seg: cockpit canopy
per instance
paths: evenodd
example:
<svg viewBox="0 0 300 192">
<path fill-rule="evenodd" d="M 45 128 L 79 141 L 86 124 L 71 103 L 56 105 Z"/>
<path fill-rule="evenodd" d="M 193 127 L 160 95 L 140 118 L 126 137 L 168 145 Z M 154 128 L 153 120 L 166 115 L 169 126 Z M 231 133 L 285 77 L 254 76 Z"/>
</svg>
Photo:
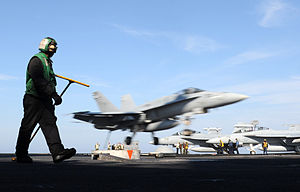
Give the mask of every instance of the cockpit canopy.
<svg viewBox="0 0 300 192">
<path fill-rule="evenodd" d="M 182 90 L 176 93 L 179 95 L 190 94 L 201 92 L 205 91 L 197 88 L 189 87 L 191 88 L 187 88 Z"/>
<path fill-rule="evenodd" d="M 178 135 L 189 136 L 196 133 L 201 133 L 190 129 L 185 129 L 181 131 L 174 134 L 172 135 L 175 136 L 177 135 L 178 137 Z"/>
</svg>

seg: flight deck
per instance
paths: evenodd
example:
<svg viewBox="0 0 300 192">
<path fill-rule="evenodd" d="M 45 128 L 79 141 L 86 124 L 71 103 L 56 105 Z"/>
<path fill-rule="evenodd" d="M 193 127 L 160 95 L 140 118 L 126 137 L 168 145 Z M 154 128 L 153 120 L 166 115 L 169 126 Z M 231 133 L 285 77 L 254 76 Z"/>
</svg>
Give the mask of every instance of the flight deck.
<svg viewBox="0 0 300 192">
<path fill-rule="evenodd" d="M 236 190 L 243 191 L 296 191 L 300 189 L 300 155 L 294 154 L 258 155 L 236 155 L 232 156 L 224 155 L 192 155 L 158 158 L 142 155 L 140 160 L 125 160 L 117 159 L 108 161 L 96 160 L 92 160 L 89 154 L 85 154 L 77 155 L 71 159 L 59 164 L 54 164 L 50 155 L 35 154 L 31 155 L 34 161 L 32 164 L 21 164 L 11 161 L 12 154 L 2 154 L 0 157 L 0 168 L 1 172 L 0 187 L 0 191 L 100 191 L 209 191 L 217 191 L 215 190 L 230 191 Z"/>
</svg>

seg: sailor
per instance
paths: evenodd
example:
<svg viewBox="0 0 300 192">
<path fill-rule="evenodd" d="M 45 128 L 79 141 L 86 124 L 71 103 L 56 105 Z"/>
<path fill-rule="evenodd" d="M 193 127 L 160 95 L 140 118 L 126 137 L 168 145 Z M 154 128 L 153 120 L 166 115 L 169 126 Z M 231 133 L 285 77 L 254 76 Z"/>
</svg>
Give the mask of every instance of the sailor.
<svg viewBox="0 0 300 192">
<path fill-rule="evenodd" d="M 180 154 L 182 154 L 182 147 L 183 147 L 181 143 L 179 141 L 179 146 Z"/>
<path fill-rule="evenodd" d="M 27 67 L 26 76 L 26 91 L 23 100 L 24 114 L 19 131 L 16 147 L 16 161 L 22 163 L 31 163 L 32 159 L 28 154 L 28 149 L 29 147 L 31 134 L 38 123 L 41 127 L 43 133 L 54 162 L 57 163 L 72 157 L 76 152 L 75 148 L 65 149 L 61 141 L 56 123 L 55 108 L 54 106 L 62 104 L 62 99 L 56 91 L 56 81 L 52 66 L 52 61 L 50 58 L 56 53 L 57 47 L 57 43 L 53 38 L 47 37 L 41 41 L 39 48 L 40 52 L 35 55 L 31 58 Z M 52 98 L 54 101 L 54 105 L 53 104 Z"/>
<path fill-rule="evenodd" d="M 111 145 L 109 141 L 107 148 L 107 150 L 111 150 Z"/>
<path fill-rule="evenodd" d="M 263 154 L 266 154 L 267 156 L 268 143 L 266 139 L 265 138 L 262 144 L 263 152 Z"/>
<path fill-rule="evenodd" d="M 185 145 L 185 154 L 188 154 L 188 142 L 186 142 Z"/>
<path fill-rule="evenodd" d="M 117 146 L 117 150 L 121 150 L 121 143 L 118 143 Z"/>
<path fill-rule="evenodd" d="M 230 155 L 234 154 L 233 150 L 234 150 L 233 142 L 229 139 L 228 144 L 229 153 Z"/>
<path fill-rule="evenodd" d="M 180 153 L 179 152 L 179 149 L 180 143 L 176 144 L 175 143 L 176 150 L 176 154 Z"/>
<path fill-rule="evenodd" d="M 235 140 L 235 150 L 238 155 L 239 153 L 239 149 L 238 151 L 239 143 L 239 142 L 237 138 Z"/>
<path fill-rule="evenodd" d="M 99 150 L 99 148 L 100 146 L 98 142 L 95 144 L 95 150 Z"/>
<path fill-rule="evenodd" d="M 223 154 L 224 146 L 224 144 L 222 140 L 221 139 L 218 147 L 218 154 Z"/>
<path fill-rule="evenodd" d="M 186 143 L 184 141 L 182 146 L 183 148 L 183 154 L 186 154 Z"/>
</svg>

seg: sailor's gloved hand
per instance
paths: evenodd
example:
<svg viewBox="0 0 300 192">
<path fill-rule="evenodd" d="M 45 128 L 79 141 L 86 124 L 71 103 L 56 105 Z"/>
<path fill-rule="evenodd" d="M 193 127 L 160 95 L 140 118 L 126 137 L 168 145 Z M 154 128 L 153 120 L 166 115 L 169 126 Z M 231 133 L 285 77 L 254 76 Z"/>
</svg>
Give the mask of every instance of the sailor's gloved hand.
<svg viewBox="0 0 300 192">
<path fill-rule="evenodd" d="M 52 96 L 52 98 L 53 98 L 55 102 L 54 105 L 60 105 L 62 103 L 62 99 L 57 93 L 56 91 Z"/>
</svg>

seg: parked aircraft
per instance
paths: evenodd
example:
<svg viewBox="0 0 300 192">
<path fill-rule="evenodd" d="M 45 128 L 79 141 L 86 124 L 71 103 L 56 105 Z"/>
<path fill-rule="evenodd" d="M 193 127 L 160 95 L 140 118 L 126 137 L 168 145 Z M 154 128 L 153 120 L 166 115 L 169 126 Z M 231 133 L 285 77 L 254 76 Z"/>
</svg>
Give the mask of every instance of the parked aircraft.
<svg viewBox="0 0 300 192">
<path fill-rule="evenodd" d="M 217 146 L 213 144 L 209 144 L 205 142 L 213 138 L 217 138 L 222 136 L 221 133 L 222 128 L 205 128 L 203 129 L 207 131 L 207 133 L 203 133 L 195 131 L 190 129 L 186 129 L 182 131 L 176 133 L 171 136 L 166 137 L 162 138 L 159 138 L 159 145 L 172 145 L 175 147 L 180 144 L 186 143 L 186 142 L 190 145 L 190 150 L 197 152 L 216 152 L 217 150 Z M 152 140 L 149 144 L 154 144 Z M 198 145 L 200 146 L 195 146 Z"/>
<path fill-rule="evenodd" d="M 164 138 L 159 138 L 159 144 L 164 145 L 173 145 L 175 146 L 179 143 L 188 142 L 189 145 L 199 145 L 199 147 L 194 146 L 190 148 L 192 151 L 201 152 L 213 152 L 217 151 L 217 147 L 221 139 L 224 143 L 226 147 L 229 140 L 235 141 L 235 139 L 238 139 L 239 145 L 248 148 L 251 154 L 256 154 L 256 149 L 263 150 L 261 145 L 264 139 L 268 139 L 267 140 L 269 144 L 268 151 L 272 152 L 276 152 L 293 151 L 300 152 L 300 125 L 293 125 L 287 130 L 272 130 L 266 127 L 257 126 L 258 121 L 254 121 L 251 123 L 238 123 L 234 125 L 234 129 L 233 133 L 229 135 L 225 135 L 220 133 L 220 128 L 204 128 L 209 132 L 206 134 L 190 130 L 185 130 Z M 154 142 L 149 142 L 152 144 Z"/>
<path fill-rule="evenodd" d="M 240 144 L 240 145 L 244 146 L 248 148 L 251 155 L 256 153 L 255 149 L 263 150 L 261 144 L 265 138 L 269 144 L 268 151 L 272 152 L 276 152 L 293 151 L 300 152 L 300 125 L 293 125 L 287 130 L 272 130 L 268 128 L 264 127 L 258 127 L 254 124 L 242 124 L 240 123 L 235 125 L 234 133 L 230 135 L 225 135 L 221 137 L 217 138 L 213 138 L 205 142 L 211 144 L 219 144 L 220 139 L 226 144 L 230 138 L 232 140 L 238 139 Z"/>
<path fill-rule="evenodd" d="M 177 116 L 183 115 L 184 117 L 188 118 L 193 115 L 207 113 L 209 109 L 223 106 L 235 103 L 248 98 L 248 96 L 240 94 L 220 92 L 211 92 L 202 90 L 195 88 L 187 88 L 177 93 L 167 96 L 158 99 L 140 106 L 135 105 L 130 95 L 123 96 L 121 100 L 121 108 L 119 109 L 115 106 L 100 92 L 95 92 L 94 97 L 101 111 L 102 112 L 91 112 L 87 111 L 74 113 L 74 118 L 79 120 L 88 122 L 94 124 L 94 127 L 98 129 L 106 129 L 111 131 L 118 130 L 129 130 L 133 133 L 132 137 L 128 137 L 124 140 L 126 144 L 130 144 L 132 139 L 136 132 L 151 132 L 154 140 L 154 144 L 158 144 L 158 138 L 154 136 L 154 132 L 171 128 L 177 126 L 179 123 Z"/>
</svg>

